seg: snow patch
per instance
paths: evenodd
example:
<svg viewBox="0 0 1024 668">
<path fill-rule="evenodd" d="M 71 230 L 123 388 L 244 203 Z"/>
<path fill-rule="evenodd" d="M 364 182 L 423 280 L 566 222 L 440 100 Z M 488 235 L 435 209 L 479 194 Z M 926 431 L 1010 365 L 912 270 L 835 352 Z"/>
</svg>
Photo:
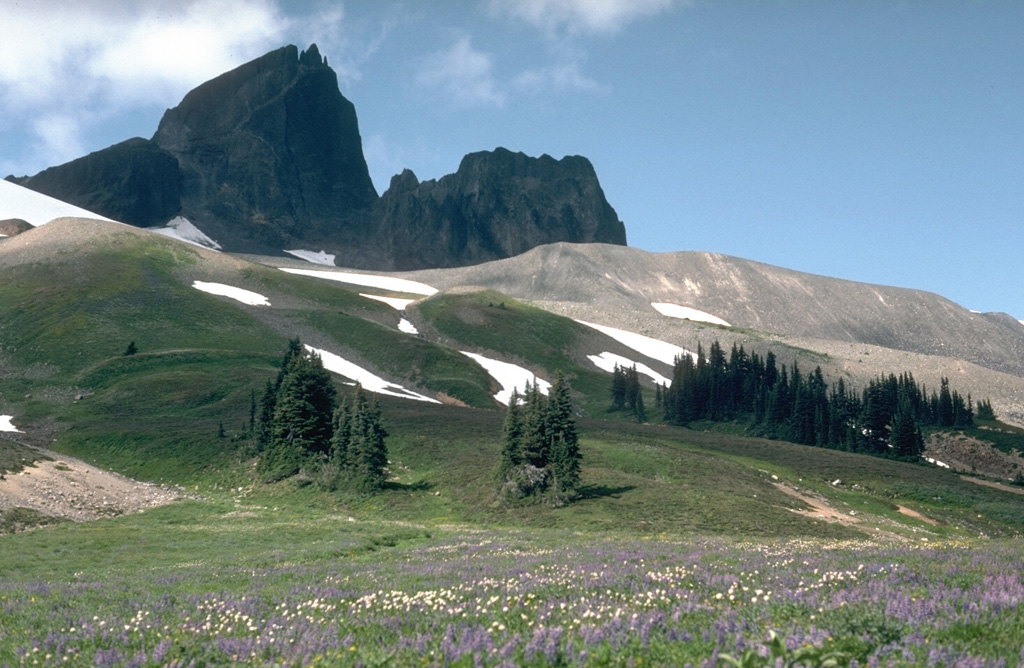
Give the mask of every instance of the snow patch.
<svg viewBox="0 0 1024 668">
<path fill-rule="evenodd" d="M 935 459 L 927 457 L 925 457 L 925 460 L 933 464 L 943 468 L 949 469 L 951 468 L 949 465 Z"/>
<path fill-rule="evenodd" d="M 239 288 L 218 283 L 209 283 L 196 280 L 193 284 L 193 288 L 215 295 L 228 297 L 249 305 L 260 306 L 270 306 L 269 300 L 264 296 L 257 293 Z"/>
<path fill-rule="evenodd" d="M 648 376 L 656 383 L 665 386 L 671 386 L 671 380 L 658 373 L 646 365 L 634 361 L 628 358 L 609 352 L 603 352 L 599 355 L 587 355 L 588 359 L 600 369 L 612 373 L 617 365 L 625 370 L 635 366 L 638 373 Z"/>
<path fill-rule="evenodd" d="M 379 301 L 384 303 L 399 311 L 404 311 L 410 303 L 417 301 L 414 299 L 389 297 L 374 295 L 363 293 L 359 293 L 362 297 Z"/>
<path fill-rule="evenodd" d="M 729 323 L 718 317 L 697 309 L 672 303 L 651 302 L 651 306 L 657 310 L 663 315 L 670 317 L 731 327 Z"/>
<path fill-rule="evenodd" d="M 1024 325 L 1024 319 L 1022 319 L 1020 320 L 1017 321 L 1022 325 Z"/>
<path fill-rule="evenodd" d="M 284 252 L 314 264 L 330 266 L 335 266 L 335 255 L 329 254 L 322 250 L 317 252 L 306 250 L 285 250 Z"/>
<path fill-rule="evenodd" d="M 15 427 L 12 422 L 13 416 L 7 415 L 0 415 L 0 432 L 4 432 L 23 433 L 23 432 Z"/>
<path fill-rule="evenodd" d="M 536 385 L 542 394 L 547 395 L 551 386 L 549 382 L 539 378 L 528 370 L 516 365 L 488 358 L 481 355 L 464 351 L 460 351 L 465 355 L 473 359 L 485 369 L 502 386 L 502 390 L 494 395 L 495 400 L 507 406 L 510 402 L 513 392 L 517 390 L 520 395 L 525 394 L 527 385 Z"/>
<path fill-rule="evenodd" d="M 320 357 L 325 369 L 351 380 L 353 384 L 357 382 L 367 391 L 385 395 L 437 404 L 442 403 L 435 399 L 416 393 L 396 384 L 389 382 L 333 353 L 304 344 L 305 349 L 316 354 Z"/>
<path fill-rule="evenodd" d="M 34 191 L 0 178 L 0 219 L 16 218 L 24 220 L 34 226 L 40 226 L 56 218 L 69 217 L 89 218 L 117 222 L 95 213 Z"/>
<path fill-rule="evenodd" d="M 281 270 L 292 274 L 309 276 L 346 283 L 413 294 L 419 294 L 428 296 L 438 293 L 437 289 L 425 284 L 405 279 L 384 276 L 320 270 L 295 269 L 280 267 Z"/>
<path fill-rule="evenodd" d="M 222 247 L 216 241 L 209 237 L 186 218 L 178 215 L 163 227 L 146 228 L 152 232 L 211 250 L 220 251 Z"/>
<path fill-rule="evenodd" d="M 630 348 L 646 356 L 670 365 L 674 365 L 676 357 L 686 355 L 694 357 L 693 353 L 679 346 L 653 338 L 623 330 L 578 320 L 579 323 L 595 329 L 616 340 Z"/>
<path fill-rule="evenodd" d="M 414 324 L 405 318 L 401 318 L 398 325 L 399 330 L 405 333 L 415 335 L 420 334 Z"/>
</svg>

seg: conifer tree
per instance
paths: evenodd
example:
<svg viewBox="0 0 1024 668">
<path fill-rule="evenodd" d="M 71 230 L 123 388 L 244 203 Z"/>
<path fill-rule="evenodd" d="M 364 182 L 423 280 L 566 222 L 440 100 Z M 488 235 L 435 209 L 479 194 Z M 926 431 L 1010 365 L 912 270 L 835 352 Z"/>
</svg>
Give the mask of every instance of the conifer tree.
<svg viewBox="0 0 1024 668">
<path fill-rule="evenodd" d="M 511 397 L 503 424 L 502 452 L 498 472 L 498 479 L 504 482 L 512 471 L 523 464 L 524 458 L 522 447 L 523 433 L 523 419 L 520 396 L 517 389 L 514 389 Z"/>
<path fill-rule="evenodd" d="M 329 463 L 337 469 L 341 478 L 351 486 L 361 491 L 377 491 L 385 485 L 387 477 L 388 453 L 386 443 L 387 433 L 382 424 L 380 407 L 376 401 L 370 402 L 362 386 L 357 383 L 351 401 L 343 401 L 333 413 L 333 429 Z"/>
<path fill-rule="evenodd" d="M 268 481 L 283 479 L 296 473 L 311 456 L 328 454 L 331 447 L 332 426 L 331 422 L 336 403 L 336 396 L 332 381 L 317 355 L 304 353 L 297 338 L 289 342 L 289 347 L 275 383 L 268 383 L 263 399 L 258 428 L 258 442 L 263 445 L 258 468 L 263 478 Z M 265 412 L 272 412 L 268 420 L 265 416 Z"/>
<path fill-rule="evenodd" d="M 555 493 L 559 500 L 564 500 L 574 495 L 579 485 L 581 454 L 579 448 L 569 384 L 562 372 L 558 371 L 555 375 L 548 403 L 548 431 L 551 474 Z"/>
<path fill-rule="evenodd" d="M 612 401 L 611 410 L 623 410 L 626 404 L 627 388 L 626 372 L 620 365 L 616 364 L 612 373 L 611 396 Z"/>
<path fill-rule="evenodd" d="M 284 371 L 274 412 L 272 436 L 275 446 L 286 443 L 301 452 L 329 454 L 332 431 L 331 420 L 336 404 L 336 393 L 332 382 L 319 357 L 313 353 L 293 357 Z"/>
<path fill-rule="evenodd" d="M 536 382 L 527 386 L 526 391 L 526 402 L 523 412 L 522 450 L 524 463 L 530 464 L 538 469 L 544 469 L 548 465 L 549 446 L 546 399 L 541 392 Z"/>
<path fill-rule="evenodd" d="M 342 399 L 335 411 L 332 418 L 332 431 L 330 460 L 339 471 L 348 471 L 351 467 L 350 457 L 352 420 L 347 399 Z"/>
<path fill-rule="evenodd" d="M 894 456 L 906 459 L 917 459 L 923 451 L 924 447 L 922 434 L 915 419 L 911 402 L 907 395 L 903 394 L 900 400 L 899 407 L 893 417 L 891 429 L 891 444 Z"/>
<path fill-rule="evenodd" d="M 272 424 L 277 395 L 273 382 L 268 379 L 258 405 L 254 430 L 255 441 L 257 451 L 261 452 L 269 446 L 272 436 Z"/>
</svg>

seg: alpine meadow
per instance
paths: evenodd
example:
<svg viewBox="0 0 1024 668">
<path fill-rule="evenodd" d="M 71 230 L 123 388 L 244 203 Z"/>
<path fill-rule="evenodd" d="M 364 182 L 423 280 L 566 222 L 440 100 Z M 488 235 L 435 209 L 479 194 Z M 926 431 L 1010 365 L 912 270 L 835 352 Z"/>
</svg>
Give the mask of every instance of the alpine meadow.
<svg viewBox="0 0 1024 668">
<path fill-rule="evenodd" d="M 404 169 L 380 195 L 369 176 L 355 114 L 326 58 L 313 46 L 283 46 L 202 84 L 165 113 L 150 140 L 136 137 L 29 176 L 0 180 L 0 666 L 400 666 L 1003 667 L 1024 665 L 1024 324 L 1003 313 L 975 313 L 933 293 L 808 274 L 710 252 L 651 253 L 626 245 L 625 229 L 586 157 L 533 157 L 501 148 L 468 154 L 453 174 L 423 181 Z"/>
</svg>

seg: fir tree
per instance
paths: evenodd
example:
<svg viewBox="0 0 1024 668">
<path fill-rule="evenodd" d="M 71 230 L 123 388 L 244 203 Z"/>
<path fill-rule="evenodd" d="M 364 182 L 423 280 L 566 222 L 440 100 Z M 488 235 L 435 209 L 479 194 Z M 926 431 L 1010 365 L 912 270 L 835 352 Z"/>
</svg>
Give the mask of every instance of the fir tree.
<svg viewBox="0 0 1024 668">
<path fill-rule="evenodd" d="M 388 453 L 386 443 L 387 433 L 382 424 L 379 405 L 376 401 L 370 402 L 361 386 L 357 383 L 351 401 L 342 401 L 333 414 L 333 432 L 328 463 L 332 471 L 337 471 L 339 477 L 351 487 L 360 491 L 377 491 L 385 485 L 387 477 Z"/>
<path fill-rule="evenodd" d="M 277 396 L 277 392 L 273 382 L 268 379 L 259 402 L 254 431 L 257 452 L 263 452 L 269 445 L 272 439 L 273 419 Z"/>
<path fill-rule="evenodd" d="M 268 383 L 262 404 L 263 410 L 272 411 L 272 416 L 266 421 L 262 410 L 257 442 L 266 437 L 258 468 L 263 478 L 268 481 L 283 479 L 297 473 L 305 461 L 316 455 L 327 455 L 331 448 L 332 418 L 336 404 L 336 396 L 332 381 L 317 355 L 303 353 L 298 340 L 292 340 L 275 384 Z"/>
<path fill-rule="evenodd" d="M 555 376 L 548 403 L 548 431 L 551 475 L 555 494 L 560 502 L 573 497 L 579 485 L 581 456 L 575 423 L 569 385 L 562 372 L 558 371 Z"/>
<path fill-rule="evenodd" d="M 626 404 L 627 388 L 627 382 L 625 370 L 620 365 L 616 364 L 612 372 L 611 397 L 612 401 L 611 410 L 615 411 L 624 409 Z"/>
<path fill-rule="evenodd" d="M 904 393 L 900 400 L 899 407 L 893 417 L 891 431 L 891 438 L 892 454 L 897 458 L 917 460 L 924 450 L 923 437 L 917 424 L 910 399 Z"/>
<path fill-rule="evenodd" d="M 524 463 L 530 464 L 538 469 L 546 469 L 548 462 L 549 439 L 547 431 L 547 402 L 538 385 L 535 383 L 526 387 L 526 402 L 523 412 L 522 450 Z"/>
<path fill-rule="evenodd" d="M 511 397 L 503 424 L 502 452 L 498 472 L 498 478 L 502 483 L 507 479 L 510 473 L 523 464 L 524 460 L 523 449 L 523 418 L 521 406 L 521 399 L 517 389 L 514 389 Z"/>
<path fill-rule="evenodd" d="M 328 454 L 330 450 L 330 441 L 332 432 L 331 421 L 336 404 L 336 394 L 331 378 L 317 355 L 307 354 L 292 358 L 285 370 L 274 411 L 273 430 L 273 439 L 277 446 L 285 442 L 302 452 Z"/>
</svg>

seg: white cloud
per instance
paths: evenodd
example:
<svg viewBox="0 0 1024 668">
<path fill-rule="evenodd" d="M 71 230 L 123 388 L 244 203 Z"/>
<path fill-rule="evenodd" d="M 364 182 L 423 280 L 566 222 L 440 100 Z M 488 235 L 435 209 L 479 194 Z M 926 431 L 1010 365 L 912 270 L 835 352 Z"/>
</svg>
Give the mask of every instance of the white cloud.
<svg viewBox="0 0 1024 668">
<path fill-rule="evenodd" d="M 506 101 L 506 94 L 502 89 L 494 75 L 492 57 L 487 53 L 474 49 L 468 36 L 463 36 L 449 47 L 429 55 L 419 65 L 417 69 L 416 81 L 422 87 L 442 94 L 454 104 L 462 107 L 485 106 L 503 106 Z"/>
<path fill-rule="evenodd" d="M 387 17 L 374 24 L 352 24 L 340 2 L 326 2 L 286 13 L 283 0 L 108 0 L 70 3 L 65 0 L 34 0 L 30 2 L 0 2 L 0 24 L 4 32 L 0 44 L 0 104 L 5 116 L 0 126 L 4 148 L 0 163 L 6 173 L 29 174 L 129 137 L 124 135 L 101 145 L 94 145 L 101 125 L 143 109 L 154 114 L 150 131 L 156 131 L 160 110 L 176 105 L 191 88 L 269 51 L 293 42 L 302 49 L 316 41 L 343 83 L 358 80 L 362 67 L 386 37 L 393 22 Z"/>
<path fill-rule="evenodd" d="M 553 35 L 562 32 L 573 34 L 608 34 L 616 32 L 633 20 L 658 14 L 672 7 L 676 0 L 489 0 L 489 7 L 496 13 L 508 15 L 525 21 Z"/>
<path fill-rule="evenodd" d="M 0 42 L 0 104 L 8 117 L 4 132 L 19 133 L 23 160 L 45 160 L 45 165 L 25 165 L 24 172 L 80 156 L 93 124 L 115 117 L 141 105 L 172 107 L 189 89 L 272 48 L 281 46 L 290 23 L 272 0 L 159 0 L 143 3 L 126 0 L 109 0 L 105 2 L 69 3 L 58 0 L 0 4 L 0 23 L 3 27 L 3 38 Z M 13 164 L 9 150 L 4 165 Z"/>
<path fill-rule="evenodd" d="M 566 91 L 580 91 L 598 93 L 608 93 L 607 87 L 582 73 L 580 63 L 575 60 L 569 60 L 564 62 L 557 62 L 545 67 L 526 70 L 516 77 L 513 84 L 517 91 L 536 95 L 551 91 L 561 92 Z"/>
</svg>

